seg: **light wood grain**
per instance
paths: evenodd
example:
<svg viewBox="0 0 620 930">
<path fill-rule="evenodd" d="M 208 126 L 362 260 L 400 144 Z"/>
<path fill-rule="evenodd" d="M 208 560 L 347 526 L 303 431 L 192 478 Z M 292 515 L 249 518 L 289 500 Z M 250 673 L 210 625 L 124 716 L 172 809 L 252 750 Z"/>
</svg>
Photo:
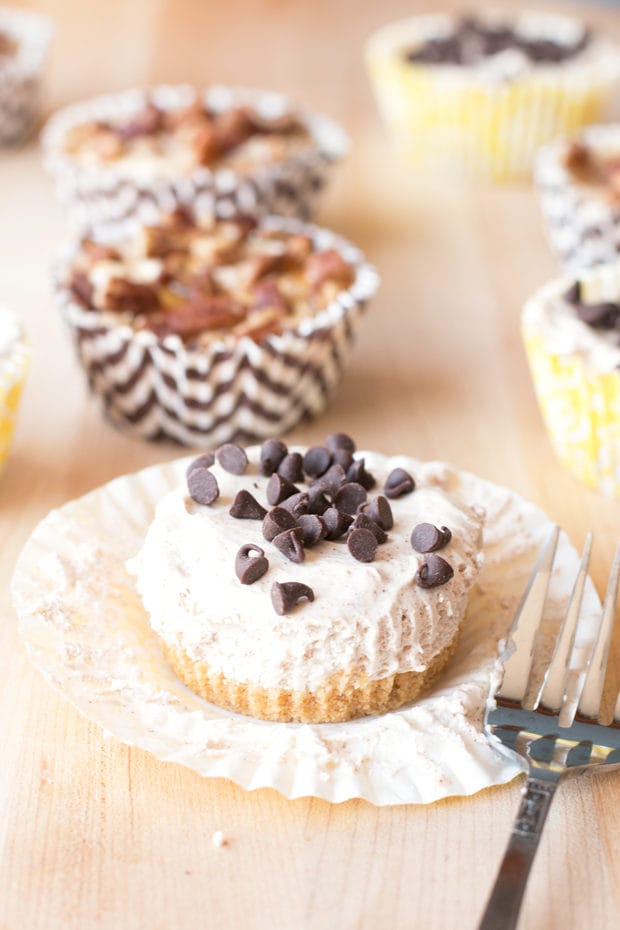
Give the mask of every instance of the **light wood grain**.
<svg viewBox="0 0 620 930">
<path fill-rule="evenodd" d="M 50 509 L 119 474 L 174 457 L 179 450 L 129 441 L 103 422 L 84 385 L 50 296 L 49 265 L 65 228 L 34 148 L 0 155 L 0 298 L 22 314 L 35 351 L 14 448 L 0 487 L 0 930 L 188 930 L 195 927 L 255 930 L 445 930 L 476 925 L 518 801 L 519 784 L 431 806 L 379 810 L 361 801 L 334 806 L 314 800 L 286 801 L 270 790 L 247 794 L 226 781 L 209 781 L 109 739 L 69 707 L 30 667 L 18 638 L 8 585 L 16 555 L 37 521 Z M 50 107 L 93 92 L 154 80 L 228 81 L 283 89 L 343 120 L 355 140 L 352 154 L 326 201 L 321 219 L 361 244 L 384 277 L 339 395 L 324 418 L 296 429 L 290 438 L 310 444 L 336 428 L 350 429 L 362 446 L 448 460 L 515 489 L 545 508 L 579 546 L 587 529 L 595 529 L 594 579 L 601 590 L 620 525 L 620 504 L 605 501 L 577 484 L 554 462 L 537 410 L 517 330 L 522 299 L 557 270 L 542 237 L 535 195 L 526 187 L 463 192 L 423 188 L 395 162 L 376 119 L 359 52 L 364 37 L 381 22 L 423 7 L 419 2 L 240 0 L 225 3 L 153 0 L 88 4 L 78 0 L 47 0 L 30 5 L 53 14 L 59 26 L 47 97 Z M 620 776 L 574 778 L 562 787 L 552 809 L 525 903 L 522 930 L 579 930 L 620 925 Z M 593 8 L 588 18 L 620 36 L 617 13 Z M 229 845 L 214 850 L 210 835 L 221 828 Z"/>
</svg>

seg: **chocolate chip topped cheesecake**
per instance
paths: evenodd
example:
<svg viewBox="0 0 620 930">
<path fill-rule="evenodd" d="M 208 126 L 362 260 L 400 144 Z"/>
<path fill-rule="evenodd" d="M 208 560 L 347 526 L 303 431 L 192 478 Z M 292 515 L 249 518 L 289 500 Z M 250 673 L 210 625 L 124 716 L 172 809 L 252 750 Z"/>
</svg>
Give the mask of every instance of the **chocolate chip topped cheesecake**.
<svg viewBox="0 0 620 930">
<path fill-rule="evenodd" d="M 209 701 L 245 714 L 279 721 L 332 722 L 390 710 L 416 698 L 437 676 L 455 649 L 469 594 L 481 564 L 481 510 L 462 506 L 449 496 L 446 467 L 439 463 L 423 464 L 412 459 L 356 452 L 354 442 L 346 434 L 333 434 L 320 447 L 290 448 L 277 439 L 246 449 L 229 443 L 189 463 L 185 483 L 161 500 L 140 553 L 128 564 L 152 625 L 176 674 L 193 690 Z"/>
<path fill-rule="evenodd" d="M 502 181 L 530 175 L 537 149 L 555 139 L 605 117 L 620 80 L 620 59 L 617 46 L 607 37 L 591 31 L 578 18 L 530 11 L 482 11 L 467 17 L 443 13 L 416 16 L 384 26 L 371 36 L 366 47 L 366 59 L 380 109 L 408 163 L 428 174 L 470 180 L 484 177 Z"/>
<path fill-rule="evenodd" d="M 161 85 L 148 89 L 136 89 L 102 96 L 67 107 L 55 114 L 47 124 L 42 137 L 46 166 L 56 181 L 60 198 L 69 203 L 81 224 L 106 222 L 134 216 L 151 223 L 159 212 L 177 205 L 199 206 L 206 211 L 224 205 L 229 214 L 235 212 L 310 217 L 333 163 L 345 157 L 348 142 L 341 128 L 323 116 L 302 111 L 282 94 L 219 86 L 200 91 L 188 85 Z"/>
<path fill-rule="evenodd" d="M 117 322 L 164 337 L 175 334 L 191 345 L 199 345 L 229 336 L 235 339 L 247 336 L 258 342 L 287 328 L 293 328 L 324 309 L 354 282 L 355 268 L 336 248 L 319 248 L 310 235 L 260 225 L 253 218 L 242 216 L 200 222 L 179 208 L 156 224 L 111 244 L 84 238 L 69 273 L 69 287 L 75 299 L 88 309 L 112 316 Z"/>
</svg>

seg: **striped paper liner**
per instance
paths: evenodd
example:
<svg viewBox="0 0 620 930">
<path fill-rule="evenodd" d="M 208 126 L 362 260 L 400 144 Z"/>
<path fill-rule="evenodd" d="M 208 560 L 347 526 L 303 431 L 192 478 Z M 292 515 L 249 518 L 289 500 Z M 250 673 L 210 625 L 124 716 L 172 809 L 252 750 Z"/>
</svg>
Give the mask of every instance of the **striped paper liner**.
<svg viewBox="0 0 620 930">
<path fill-rule="evenodd" d="M 321 413 L 337 386 L 366 305 L 378 287 L 378 275 L 354 246 L 331 232 L 290 219 L 270 217 L 262 221 L 270 228 L 309 235 L 318 249 L 336 248 L 354 268 L 355 276 L 350 287 L 341 291 L 325 309 L 302 320 L 296 326 L 257 343 L 248 337 L 217 339 L 199 348 L 187 347 L 176 334 L 162 338 L 149 331 L 138 331 L 116 320 L 113 314 L 90 310 L 77 303 L 66 283 L 78 244 L 71 246 L 57 268 L 57 290 L 62 316 L 68 325 L 92 391 L 100 397 L 106 414 L 115 425 L 144 440 L 169 439 L 190 446 L 209 446 L 232 440 L 262 438 L 285 432 L 303 418 Z M 106 242 L 110 240 L 110 227 L 106 228 Z"/>
<path fill-rule="evenodd" d="M 571 142 L 581 142 L 596 153 L 620 156 L 620 124 L 588 126 L 569 140 L 558 141 L 543 148 L 536 159 L 535 174 L 547 236 L 552 249 L 566 270 L 573 271 L 613 261 L 620 257 L 620 205 L 611 203 L 606 197 L 604 191 L 597 191 L 577 182 L 563 162 Z"/>
<path fill-rule="evenodd" d="M 81 165 L 65 151 L 64 144 L 67 132 L 76 125 L 96 120 L 128 118 L 142 109 L 148 98 L 164 109 L 189 106 L 196 98 L 197 91 L 189 85 L 160 85 L 150 89 L 136 89 L 101 96 L 62 109 L 50 119 L 42 134 L 44 164 L 54 180 L 59 198 L 70 206 L 77 225 L 86 226 L 112 222 L 134 216 L 146 223 L 152 223 L 161 212 L 188 205 L 203 213 L 260 215 L 273 214 L 309 219 L 313 214 L 333 164 L 344 157 L 348 148 L 347 136 L 333 121 L 316 114 L 298 112 L 284 95 L 251 89 L 214 86 L 204 91 L 202 96 L 206 105 L 218 112 L 245 104 L 267 118 L 293 111 L 310 133 L 313 143 L 283 160 L 259 166 L 252 172 L 240 173 L 225 167 L 213 169 L 198 167 L 189 174 L 177 177 L 138 177 L 113 164 Z"/>
<path fill-rule="evenodd" d="M 250 790 L 269 786 L 288 798 L 317 797 L 335 803 L 358 797 L 378 806 L 433 802 L 448 797 L 467 795 L 510 780 L 522 772 L 523 761 L 497 751 L 483 735 L 483 716 L 488 693 L 502 679 L 498 653 L 540 548 L 552 526 L 543 511 L 512 492 L 467 473 L 450 469 L 450 493 L 463 503 L 483 505 L 487 514 L 483 546 L 484 565 L 471 595 L 456 652 L 428 695 L 395 711 L 342 723 L 308 725 L 268 722 L 224 710 L 204 700 L 184 686 L 171 669 L 152 630 L 125 562 L 139 550 L 160 498 L 182 482 L 190 459 L 182 459 L 117 479 L 50 513 L 35 530 L 18 559 L 12 587 L 21 634 L 30 658 L 51 685 L 85 716 L 122 742 L 146 750 L 159 759 L 183 765 L 208 778 L 225 777 Z M 580 557 L 562 532 L 550 587 L 547 620 L 560 622 Z M 586 643 L 595 629 L 601 603 L 588 579 L 580 635 Z"/>
</svg>

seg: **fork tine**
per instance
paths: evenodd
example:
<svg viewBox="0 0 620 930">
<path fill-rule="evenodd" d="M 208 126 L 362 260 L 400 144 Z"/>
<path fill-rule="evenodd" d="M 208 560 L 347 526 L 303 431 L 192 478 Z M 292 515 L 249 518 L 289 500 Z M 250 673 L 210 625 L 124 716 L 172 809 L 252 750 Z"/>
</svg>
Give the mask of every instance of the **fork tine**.
<svg viewBox="0 0 620 930">
<path fill-rule="evenodd" d="M 598 716 L 605 678 L 607 664 L 617 605 L 620 576 L 620 544 L 616 552 L 610 575 L 603 607 L 601 622 L 592 654 L 588 664 L 586 676 L 578 706 L 579 713 L 586 717 L 594 718 Z"/>
<path fill-rule="evenodd" d="M 559 526 L 554 526 L 536 563 L 508 634 L 508 642 L 513 644 L 513 651 L 504 664 L 504 674 L 502 684 L 496 696 L 506 700 L 521 701 L 525 692 L 530 670 L 534 640 L 543 614 L 559 533 Z"/>
<path fill-rule="evenodd" d="M 540 686 L 538 693 L 527 709 L 536 709 L 540 704 L 548 710 L 559 712 L 563 704 L 568 673 L 568 666 L 574 643 L 577 624 L 581 609 L 592 547 L 592 533 L 587 534 L 578 572 L 566 612 L 557 639 L 553 655 Z"/>
</svg>

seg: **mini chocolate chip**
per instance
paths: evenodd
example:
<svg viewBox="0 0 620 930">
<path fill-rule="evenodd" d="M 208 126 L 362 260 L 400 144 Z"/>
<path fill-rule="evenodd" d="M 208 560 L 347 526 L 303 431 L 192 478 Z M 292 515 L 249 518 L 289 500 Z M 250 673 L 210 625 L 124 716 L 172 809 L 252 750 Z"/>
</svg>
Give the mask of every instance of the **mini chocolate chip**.
<svg viewBox="0 0 620 930">
<path fill-rule="evenodd" d="M 327 509 L 322 516 L 323 521 L 326 529 L 326 539 L 333 540 L 340 538 L 347 530 L 353 521 L 353 517 L 348 514 L 341 512 L 337 508 L 332 506 Z"/>
<path fill-rule="evenodd" d="M 186 471 L 186 477 L 195 469 L 200 467 L 209 468 L 215 463 L 215 457 L 214 453 L 210 451 L 193 460 L 189 465 Z"/>
<path fill-rule="evenodd" d="M 229 513 L 233 517 L 239 519 L 251 519 L 262 520 L 268 511 L 259 503 L 249 491 L 241 489 L 235 497 Z"/>
<path fill-rule="evenodd" d="M 187 475 L 187 482 L 189 493 L 192 499 L 199 504 L 208 505 L 212 504 L 219 496 L 219 489 L 216 478 L 208 468 L 202 467 L 196 467 Z"/>
<path fill-rule="evenodd" d="M 292 483 L 304 481 L 303 466 L 303 460 L 300 452 L 293 452 L 287 454 L 281 462 L 277 470 L 278 474 L 285 478 Z"/>
<path fill-rule="evenodd" d="M 333 462 L 341 466 L 346 473 L 353 463 L 353 453 L 347 449 L 335 449 L 333 453 Z"/>
<path fill-rule="evenodd" d="M 440 556 L 432 553 L 425 556 L 424 562 L 416 574 L 416 582 L 420 587 L 429 588 L 442 585 L 446 583 L 453 577 L 454 571 L 450 564 Z"/>
<path fill-rule="evenodd" d="M 405 494 L 412 492 L 415 488 L 415 484 L 414 480 L 408 472 L 401 468 L 396 468 L 391 471 L 386 480 L 384 486 L 384 493 L 389 499 L 397 498 Z"/>
<path fill-rule="evenodd" d="M 611 302 L 600 302 L 602 303 L 584 304 L 580 304 L 575 307 L 575 312 L 578 318 L 593 328 L 608 329 L 613 329 L 617 320 L 620 316 L 620 306 Z"/>
<path fill-rule="evenodd" d="M 300 491 L 297 487 L 279 474 L 275 473 L 270 477 L 266 491 L 268 503 L 272 506 L 279 504 L 287 498 Z"/>
<path fill-rule="evenodd" d="M 312 486 L 318 486 L 324 491 L 333 496 L 340 486 L 346 482 L 346 474 L 341 465 L 333 464 L 321 477 L 312 482 Z"/>
<path fill-rule="evenodd" d="M 337 449 L 345 449 L 353 453 L 356 451 L 355 443 L 351 437 L 343 433 L 332 433 L 326 439 L 325 444 L 329 450 L 333 452 Z"/>
<path fill-rule="evenodd" d="M 319 485 L 312 485 L 308 491 L 309 502 L 308 503 L 308 513 L 322 515 L 331 505 L 329 500 L 326 495 L 323 488 Z"/>
<path fill-rule="evenodd" d="M 566 301 L 571 304 L 576 305 L 581 303 L 581 283 L 578 279 L 570 286 L 563 296 Z"/>
<path fill-rule="evenodd" d="M 314 446 L 309 448 L 305 454 L 303 461 L 303 468 L 306 475 L 312 478 L 316 478 L 321 476 L 327 471 L 332 461 L 332 454 L 326 447 L 320 446 Z"/>
<path fill-rule="evenodd" d="M 252 584 L 265 574 L 268 570 L 269 564 L 263 549 L 253 544 L 245 544 L 239 550 L 235 559 L 235 571 L 241 583 L 247 585 Z M 251 553 L 257 553 L 257 555 L 251 555 Z"/>
<path fill-rule="evenodd" d="M 368 517 L 366 513 L 361 512 L 356 516 L 351 528 L 351 529 L 358 528 L 370 530 L 376 538 L 378 544 L 384 544 L 387 540 L 387 534 L 381 526 Z"/>
<path fill-rule="evenodd" d="M 366 501 L 367 497 L 367 492 L 361 485 L 354 482 L 342 484 L 335 494 L 333 502 L 337 509 L 344 512 L 352 515 L 356 514 L 358 507 Z"/>
<path fill-rule="evenodd" d="M 375 486 L 376 481 L 373 475 L 366 470 L 365 465 L 365 459 L 361 458 L 352 462 L 347 472 L 347 481 L 351 482 L 355 482 L 362 485 L 366 490 L 370 490 Z"/>
<path fill-rule="evenodd" d="M 313 514 L 303 514 L 298 517 L 298 523 L 302 530 L 303 534 L 303 543 L 305 547 L 310 547 L 318 543 L 321 539 L 325 538 L 326 532 L 325 524 L 320 516 Z"/>
<path fill-rule="evenodd" d="M 261 474 L 267 477 L 271 476 L 277 469 L 281 462 L 287 454 L 287 446 L 279 440 L 275 439 L 268 439 L 263 444 L 261 448 L 260 458 L 261 466 Z"/>
<path fill-rule="evenodd" d="M 383 529 L 387 531 L 391 529 L 394 524 L 393 517 L 390 505 L 387 499 L 382 495 L 378 495 L 376 498 L 369 502 L 361 505 L 360 512 L 363 512 Z"/>
<path fill-rule="evenodd" d="M 451 538 L 451 532 L 447 527 L 443 526 L 439 530 L 435 525 L 425 522 L 417 525 L 412 532 L 411 537 L 411 544 L 413 549 L 421 553 L 433 552 L 443 548 L 447 545 Z"/>
<path fill-rule="evenodd" d="M 375 557 L 378 544 L 377 540 L 371 530 L 363 528 L 356 528 L 351 530 L 347 538 L 347 544 L 349 551 L 354 558 L 361 562 L 372 562 Z"/>
<path fill-rule="evenodd" d="M 280 533 L 273 538 L 272 542 L 288 559 L 296 563 L 300 563 L 304 561 L 305 557 L 305 553 L 303 545 L 303 531 L 300 526 L 296 526 Z"/>
<path fill-rule="evenodd" d="M 302 491 L 289 497 L 282 501 L 280 506 L 290 512 L 295 517 L 308 512 L 309 502 L 309 496 L 308 492 Z"/>
<path fill-rule="evenodd" d="M 296 582 L 275 582 L 271 589 L 271 598 L 274 609 L 278 615 L 284 615 L 292 611 L 292 610 L 303 597 L 309 601 L 314 601 L 314 592 L 310 587 L 302 583 Z"/>
<path fill-rule="evenodd" d="M 268 541 L 272 541 L 277 535 L 286 530 L 295 527 L 297 524 L 295 517 L 285 509 L 280 507 L 273 507 L 266 515 L 263 520 L 262 529 L 264 538 Z"/>
<path fill-rule="evenodd" d="M 228 443 L 219 447 L 215 453 L 217 461 L 224 470 L 232 474 L 241 475 L 245 472 L 248 464 L 247 456 L 243 448 L 234 443 Z"/>
</svg>

